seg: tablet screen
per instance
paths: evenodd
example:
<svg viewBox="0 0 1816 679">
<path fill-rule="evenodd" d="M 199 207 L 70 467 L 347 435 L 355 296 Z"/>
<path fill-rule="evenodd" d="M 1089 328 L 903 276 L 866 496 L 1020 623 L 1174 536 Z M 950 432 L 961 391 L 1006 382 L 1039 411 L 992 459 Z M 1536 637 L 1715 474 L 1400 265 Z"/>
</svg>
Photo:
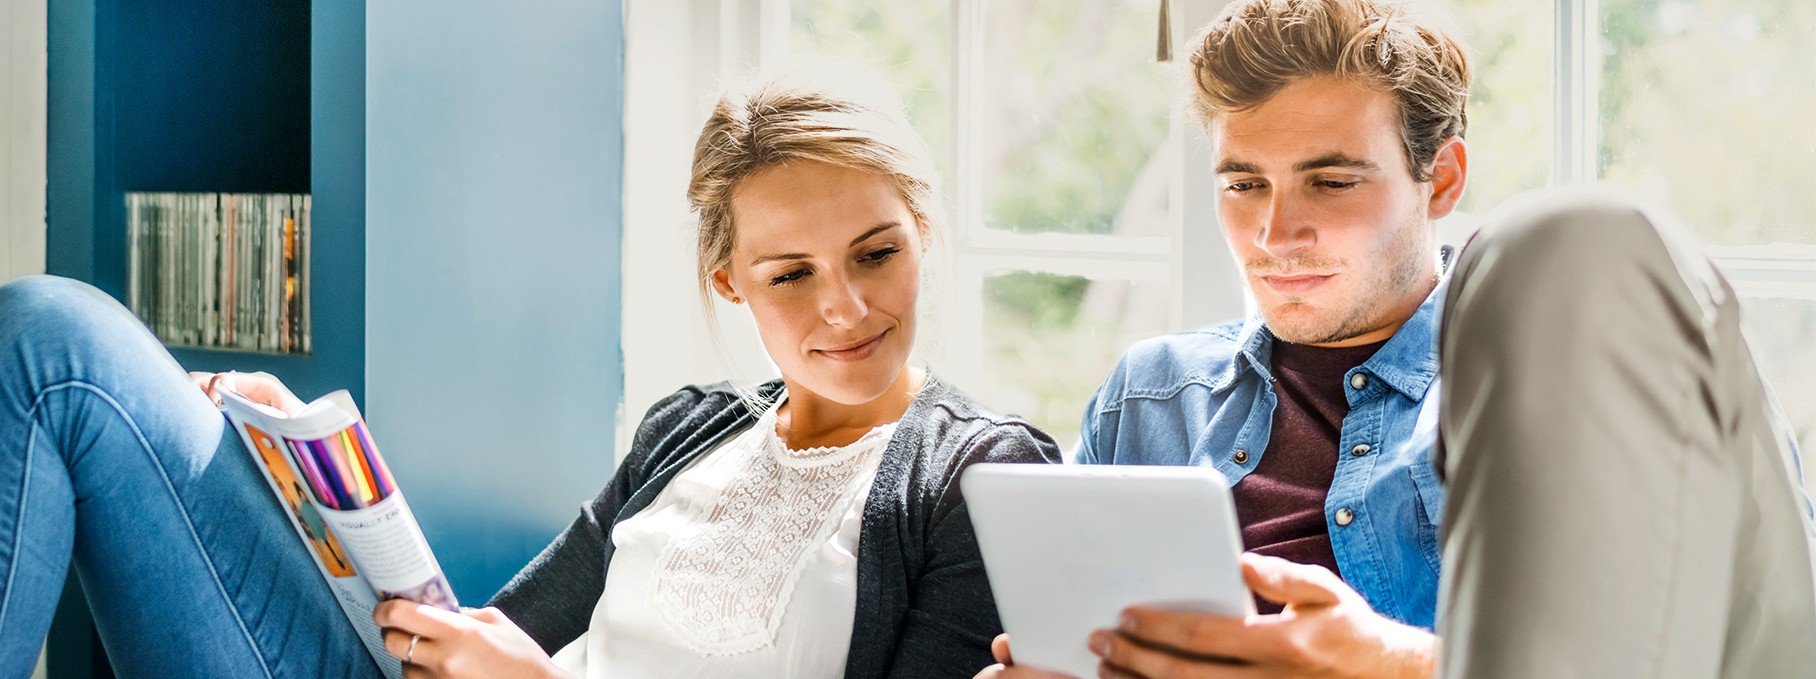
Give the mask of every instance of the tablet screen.
<svg viewBox="0 0 1816 679">
<path fill-rule="evenodd" d="M 1097 675 L 1098 658 L 1085 647 L 1092 630 L 1115 627 L 1120 610 L 1135 603 L 1237 617 L 1253 612 L 1253 599 L 1242 580 L 1238 558 L 1242 543 L 1226 478 L 1212 468 L 1094 465 L 977 464 L 967 469 L 961 483 L 996 603 L 1018 664 L 1088 677 Z"/>
</svg>

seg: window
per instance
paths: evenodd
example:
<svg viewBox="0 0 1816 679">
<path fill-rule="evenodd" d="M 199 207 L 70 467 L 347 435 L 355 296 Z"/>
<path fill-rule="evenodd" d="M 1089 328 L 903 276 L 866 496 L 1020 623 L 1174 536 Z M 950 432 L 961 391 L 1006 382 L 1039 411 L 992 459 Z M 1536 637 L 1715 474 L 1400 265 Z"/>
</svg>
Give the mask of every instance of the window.
<svg viewBox="0 0 1816 679">
<path fill-rule="evenodd" d="M 993 407 L 1027 417 L 1069 448 L 1076 440 L 1084 402 L 1130 343 L 1180 327 L 1181 305 L 1176 242 L 1182 130 L 1172 113 L 1179 95 L 1176 70 L 1154 59 L 1160 22 L 1156 0 L 923 0 L 893 3 L 851 3 L 838 0 L 793 0 L 789 52 L 863 61 L 887 74 L 942 163 L 948 196 L 946 265 L 931 291 L 937 295 L 925 316 L 936 332 L 923 333 L 922 345 L 936 371 Z"/>
<path fill-rule="evenodd" d="M 1083 405 L 1125 347 L 1141 338 L 1236 317 L 1244 311 L 1242 289 L 1214 219 L 1208 160 L 1203 138 L 1174 114 L 1180 85 L 1172 65 L 1155 62 L 1161 0 L 902 0 L 882 4 L 825 0 L 637 0 L 630 3 L 629 124 L 638 125 L 640 69 L 638 35 L 672 35 L 639 24 L 639 13 L 681 23 L 671 34 L 692 36 L 692 51 L 669 44 L 666 59 L 717 63 L 719 70 L 695 66 L 688 96 L 667 101 L 699 102 L 732 67 L 801 54 L 863 62 L 884 73 L 933 147 L 946 181 L 948 265 L 926 292 L 922 348 L 938 372 L 994 407 L 1026 416 L 1069 448 L 1075 444 Z M 1810 450 L 1816 446 L 1816 191 L 1808 188 L 1816 172 L 1816 91 L 1802 47 L 1816 43 L 1816 4 L 1785 0 L 1412 0 L 1456 26 L 1472 50 L 1477 78 L 1470 109 L 1471 183 L 1459 213 L 1439 226 L 1446 242 L 1460 243 L 1485 211 L 1521 190 L 1598 179 L 1668 203 L 1697 228 L 1740 293 L 1756 354 Z M 1223 0 L 1170 0 L 1174 52 L 1223 7 Z M 705 107 L 677 128 L 673 109 L 649 114 L 675 130 L 662 153 L 684 157 Z M 627 238 L 638 229 L 640 196 L 627 175 Z M 661 213 L 663 229 L 687 222 L 684 205 Z M 650 138 L 641 127 L 626 139 L 630 161 Z M 667 391 L 644 398 L 626 385 L 632 408 Z M 633 267 L 627 262 L 627 297 L 633 294 Z M 640 370 L 627 359 L 627 383 Z"/>
<path fill-rule="evenodd" d="M 1668 206 L 1696 230 L 1742 299 L 1743 319 L 1756 358 L 1792 420 L 1806 453 L 1816 448 L 1816 190 L 1816 128 L 1808 119 L 1816 109 L 1816 81 L 1804 75 L 1810 63 L 1807 46 L 1816 42 L 1816 6 L 1800 0 L 1554 0 L 1549 11 L 1533 11 L 1532 3 L 1507 0 L 1440 0 L 1432 3 L 1458 27 L 1473 50 L 1477 70 L 1470 115 L 1471 178 L 1465 210 L 1484 210 L 1522 189 L 1595 179 Z"/>
</svg>

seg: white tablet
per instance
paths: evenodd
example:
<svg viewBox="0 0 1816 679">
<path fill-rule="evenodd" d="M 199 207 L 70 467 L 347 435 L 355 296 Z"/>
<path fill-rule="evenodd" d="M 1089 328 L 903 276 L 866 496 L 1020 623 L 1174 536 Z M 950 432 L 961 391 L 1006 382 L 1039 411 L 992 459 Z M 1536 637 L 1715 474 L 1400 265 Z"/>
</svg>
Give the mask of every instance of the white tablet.
<svg viewBox="0 0 1816 679">
<path fill-rule="evenodd" d="M 1115 627 L 1120 610 L 1136 603 L 1238 617 L 1254 612 L 1252 596 L 1242 580 L 1238 558 L 1243 546 L 1226 478 L 1213 468 L 1097 465 L 976 464 L 963 473 L 961 485 L 1002 622 L 1010 637 L 1016 663 L 1085 677 L 1096 676 L 1099 659 L 1086 649 L 1087 636 L 1095 629 Z"/>
</svg>

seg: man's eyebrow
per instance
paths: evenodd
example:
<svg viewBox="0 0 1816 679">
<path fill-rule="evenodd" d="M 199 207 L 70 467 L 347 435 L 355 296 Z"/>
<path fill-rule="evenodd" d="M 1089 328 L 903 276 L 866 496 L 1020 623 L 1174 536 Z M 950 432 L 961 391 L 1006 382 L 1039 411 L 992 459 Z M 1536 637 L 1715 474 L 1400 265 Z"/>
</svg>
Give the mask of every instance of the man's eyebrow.
<svg viewBox="0 0 1816 679">
<path fill-rule="evenodd" d="M 1332 152 L 1316 158 L 1298 163 L 1293 168 L 1293 172 L 1305 172 L 1318 169 L 1339 168 L 1375 171 L 1380 169 L 1379 165 L 1371 161 L 1355 158 L 1340 152 Z M 1261 168 L 1251 163 L 1236 161 L 1224 161 L 1215 167 L 1215 174 L 1262 174 Z"/>
<path fill-rule="evenodd" d="M 1340 152 L 1334 152 L 1294 165 L 1294 172 L 1304 172 L 1318 169 L 1337 168 L 1377 171 L 1381 168 L 1374 162 L 1349 156 Z"/>
<path fill-rule="evenodd" d="M 850 247 L 854 247 L 875 236 L 901 226 L 901 222 L 889 221 L 873 227 L 851 241 Z M 803 253 L 777 253 L 762 256 L 755 259 L 751 262 L 751 267 L 773 261 L 811 259 L 810 255 Z"/>
</svg>

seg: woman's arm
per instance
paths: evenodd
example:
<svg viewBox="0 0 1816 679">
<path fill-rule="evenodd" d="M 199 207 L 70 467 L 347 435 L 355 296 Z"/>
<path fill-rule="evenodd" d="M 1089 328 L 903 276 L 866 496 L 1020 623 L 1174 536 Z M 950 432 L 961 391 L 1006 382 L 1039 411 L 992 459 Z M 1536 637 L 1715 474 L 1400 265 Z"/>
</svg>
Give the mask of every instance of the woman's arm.
<svg viewBox="0 0 1816 679">
<path fill-rule="evenodd" d="M 913 592 L 911 604 L 889 673 L 896 677 L 968 677 L 994 662 L 990 643 L 1002 630 L 967 510 L 957 482 L 964 468 L 978 462 L 1059 463 L 1061 454 L 1051 438 L 1026 423 L 1012 422 L 989 426 L 964 444 L 934 501 L 929 531 L 926 535 L 925 563 Z"/>
<path fill-rule="evenodd" d="M 660 401 L 647 412 L 633 440 L 630 454 L 621 464 L 601 493 L 581 509 L 580 515 L 487 604 L 501 610 L 548 653 L 553 654 L 588 630 L 593 612 L 603 592 L 607 564 L 606 545 L 612 523 L 647 477 L 646 470 L 652 451 L 673 432 L 674 424 L 699 403 L 705 393 L 690 386 Z"/>
</svg>

